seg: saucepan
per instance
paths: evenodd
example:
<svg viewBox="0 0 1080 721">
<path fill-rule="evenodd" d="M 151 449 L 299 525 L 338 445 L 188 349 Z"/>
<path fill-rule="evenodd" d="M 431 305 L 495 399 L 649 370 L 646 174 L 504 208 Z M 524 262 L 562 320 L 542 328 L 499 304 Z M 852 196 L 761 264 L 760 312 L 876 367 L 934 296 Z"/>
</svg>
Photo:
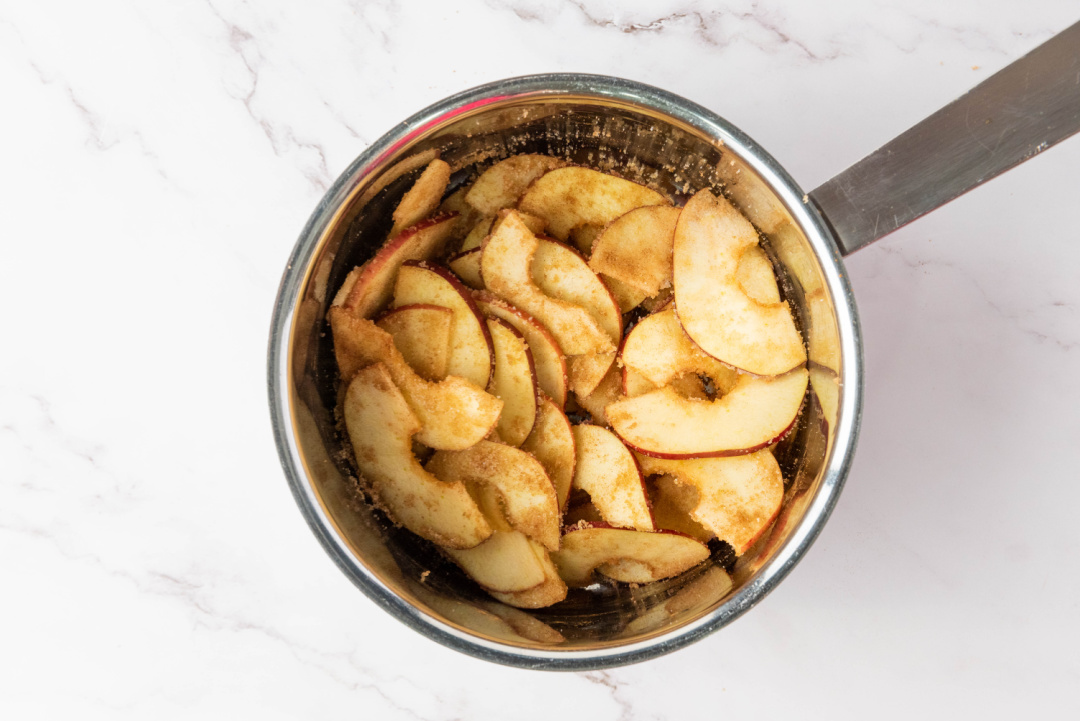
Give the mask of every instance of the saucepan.
<svg viewBox="0 0 1080 721">
<path fill-rule="evenodd" d="M 859 323 L 842 258 L 1076 132 L 1080 125 L 1080 27 L 1078 23 L 809 194 L 751 137 L 707 109 L 665 91 L 623 79 L 581 74 L 546 74 L 508 79 L 466 91 L 423 109 L 375 142 L 340 176 L 315 209 L 289 259 L 276 301 L 269 344 L 268 383 L 273 429 L 284 470 L 300 510 L 334 562 L 371 600 L 402 622 L 439 643 L 483 659 L 526 668 L 580 670 L 628 664 L 674 651 L 724 626 L 760 602 L 804 556 L 830 515 L 850 468 L 859 430 L 863 376 Z M 344 450 L 342 430 L 337 420 L 338 379 L 325 312 L 348 271 L 372 256 L 386 238 L 393 208 L 425 164 L 438 155 L 453 167 L 450 191 L 474 177 L 477 168 L 517 153 L 544 153 L 613 172 L 659 190 L 678 202 L 700 187 L 724 193 L 756 226 L 807 343 L 811 381 L 799 425 L 775 450 L 786 480 L 781 514 L 754 547 L 737 558 L 720 548 L 701 566 L 675 578 L 644 585 L 604 583 L 571 592 L 566 601 L 546 609 L 523 611 L 495 602 L 428 543 L 395 526 L 369 504 Z"/>
</svg>

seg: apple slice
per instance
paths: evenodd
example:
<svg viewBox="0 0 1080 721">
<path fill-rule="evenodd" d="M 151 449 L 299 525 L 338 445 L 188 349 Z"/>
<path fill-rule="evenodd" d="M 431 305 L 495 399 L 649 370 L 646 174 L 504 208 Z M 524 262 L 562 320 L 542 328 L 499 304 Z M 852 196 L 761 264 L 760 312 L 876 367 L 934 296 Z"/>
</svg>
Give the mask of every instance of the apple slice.
<svg viewBox="0 0 1080 721">
<path fill-rule="evenodd" d="M 574 227 L 570 232 L 568 240 L 581 254 L 583 257 L 587 258 L 591 255 L 594 243 L 597 238 L 603 230 L 603 226 L 588 224 Z"/>
<path fill-rule="evenodd" d="M 830 369 L 811 364 L 809 372 L 810 382 L 819 402 L 826 425 L 826 433 L 835 432 L 839 400 L 839 383 L 837 375 Z"/>
<path fill-rule="evenodd" d="M 692 519 L 721 539 L 730 544 L 738 555 L 744 553 L 760 536 L 776 517 L 780 509 L 784 491 L 782 473 L 770 449 L 747 455 L 724 458 L 706 458 L 683 460 L 660 459 L 639 456 L 642 471 L 647 474 L 670 474 L 680 483 L 696 489 L 697 500 L 688 510 Z"/>
<path fill-rule="evenodd" d="M 619 438 L 606 429 L 594 425 L 582 424 L 572 427 L 577 453 L 577 462 L 574 473 L 573 486 L 586 492 L 605 520 L 613 525 L 647 531 L 655 530 L 641 472 L 633 456 Z"/>
<path fill-rule="evenodd" d="M 352 444 L 357 465 L 364 478 L 370 483 L 377 503 L 385 508 L 393 520 L 420 536 L 448 548 L 470 548 L 478 545 L 491 535 L 492 529 L 462 484 L 441 481 L 423 469 L 412 454 L 412 439 L 422 426 L 382 363 L 377 363 L 360 370 L 349 384 L 343 406 L 345 425 Z"/>
<path fill-rule="evenodd" d="M 672 531 L 647 532 L 613 527 L 606 524 L 582 524 L 566 529 L 560 549 L 550 555 L 560 575 L 569 586 L 586 586 L 592 583 L 594 571 L 618 581 L 633 583 L 646 583 L 674 576 L 692 568 L 709 557 L 709 550 L 704 544 L 688 536 Z"/>
<path fill-rule="evenodd" d="M 603 226 L 634 208 L 650 205 L 665 205 L 669 202 L 658 193 L 637 183 L 584 167 L 569 166 L 552 170 L 536 180 L 523 195 L 518 204 L 519 209 L 545 219 L 550 233 L 560 240 L 566 240 L 573 228 L 586 224 Z"/>
<path fill-rule="evenodd" d="M 438 207 L 447 188 L 451 173 L 450 165 L 440 159 L 435 159 L 430 162 L 410 189 L 402 198 L 392 215 L 394 223 L 390 236 L 395 236 L 406 228 L 414 225 L 433 213 Z"/>
<path fill-rule="evenodd" d="M 567 586 L 559 576 L 558 571 L 546 549 L 534 541 L 530 541 L 539 561 L 545 572 L 545 578 L 544 582 L 532 588 L 522 591 L 506 593 L 494 591 L 488 593 L 496 600 L 513 607 L 534 609 L 547 607 L 564 600 L 567 594 Z"/>
<path fill-rule="evenodd" d="M 446 376 L 449 356 L 452 313 L 448 308 L 432 305 L 407 305 L 392 310 L 382 316 L 376 324 L 391 335 L 394 344 L 405 360 L 421 377 L 431 381 L 438 381 Z"/>
<path fill-rule="evenodd" d="M 553 628 L 529 614 L 501 603 L 493 602 L 478 602 L 481 608 L 505 621 L 519 635 L 534 642 L 549 645 L 559 644 L 566 641 L 565 637 Z"/>
<path fill-rule="evenodd" d="M 809 358 L 812 364 L 818 365 L 835 373 L 840 369 L 839 333 L 837 327 L 834 309 L 823 289 L 805 295 L 810 327 L 808 334 L 809 344 Z"/>
<path fill-rule="evenodd" d="M 415 439 L 431 448 L 453 450 L 467 448 L 482 439 L 495 427 L 504 403 L 463 378 L 450 376 L 436 383 L 424 380 L 409 365 L 394 344 L 392 336 L 369 320 L 354 317 L 342 308 L 331 308 L 328 313 L 334 340 L 334 349 L 342 381 L 348 384 L 360 369 L 376 363 L 385 364 L 387 370 L 421 424 Z"/>
<path fill-rule="evenodd" d="M 570 492 L 576 460 L 576 449 L 572 427 L 569 420 L 558 405 L 542 392 L 539 397 L 539 403 L 537 417 L 531 433 L 521 445 L 521 449 L 531 454 L 540 462 L 554 486 L 559 509 L 565 509 Z"/>
<path fill-rule="evenodd" d="M 523 192 L 538 178 L 553 169 L 566 164 L 562 160 L 552 157 L 534 154 L 524 154 L 510 157 L 497 163 L 479 176 L 466 197 L 466 201 L 480 212 L 491 216 L 503 209 L 515 206 Z"/>
<path fill-rule="evenodd" d="M 619 305 L 603 282 L 576 251 L 561 243 L 540 237 L 538 246 L 533 257 L 531 269 L 534 283 L 543 293 L 551 297 L 586 309 L 609 336 L 614 344 L 622 338 L 622 319 Z"/>
<path fill-rule="evenodd" d="M 787 305 L 762 305 L 748 296 L 739 283 L 738 272 L 739 261 L 746 249 L 757 244 L 758 236 L 752 225 L 725 198 L 718 198 L 706 189 L 693 196 L 680 214 L 674 235 L 673 270 L 675 300 L 679 319 L 688 336 L 707 354 L 747 372 L 765 376 L 779 375 L 800 365 L 806 361 L 806 349 Z"/>
<path fill-rule="evenodd" d="M 533 278 L 532 267 L 540 242 L 526 226 L 515 211 L 508 211 L 496 228 L 486 239 L 481 256 L 481 272 L 486 286 L 490 291 L 533 316 L 545 326 L 557 340 L 564 353 L 574 355 L 616 350 L 614 341 L 588 310 L 577 305 L 550 297 L 539 288 Z"/>
<path fill-rule="evenodd" d="M 585 396 L 577 395 L 576 399 L 581 407 L 585 409 L 590 415 L 594 424 L 599 425 L 606 425 L 606 407 L 623 397 L 623 372 L 616 363 L 612 363 L 606 375 L 591 393 Z M 655 388 L 650 386 L 649 391 Z"/>
<path fill-rule="evenodd" d="M 636 289 L 647 297 L 655 296 L 663 287 L 670 286 L 672 281 L 672 252 L 675 228 L 681 211 L 677 208 L 663 205 L 651 205 L 631 210 L 611 222 L 596 240 L 589 263 L 593 269 Z"/>
<path fill-rule="evenodd" d="M 480 257 L 481 249 L 477 247 L 463 251 L 453 256 L 447 261 L 447 265 L 464 284 L 473 290 L 482 290 L 484 286 L 480 271 Z"/>
<path fill-rule="evenodd" d="M 629 447 L 643 454 L 661 458 L 683 458 L 738 455 L 753 452 L 778 441 L 794 426 L 806 392 L 808 375 L 805 368 L 799 368 L 782 376 L 766 379 L 743 374 L 733 389 L 722 398 L 712 401 L 684 398 L 669 386 L 639 396 L 618 401 L 607 407 L 607 419 L 612 429 Z"/>
<path fill-rule="evenodd" d="M 403 263 L 410 260 L 423 260 L 438 256 L 441 252 L 446 241 L 452 234 L 457 215 L 449 214 L 435 217 L 408 228 L 395 236 L 380 249 L 371 260 L 351 271 L 346 281 L 349 291 L 340 304 L 354 316 L 362 318 L 372 318 L 390 299 L 398 272 Z"/>
<path fill-rule="evenodd" d="M 673 302 L 673 293 L 671 287 L 667 287 L 661 289 L 657 295 L 646 299 L 642 301 L 641 306 L 650 313 L 655 312 L 666 307 L 669 303 Z"/>
<path fill-rule="evenodd" d="M 613 277 L 600 273 L 600 277 L 616 302 L 622 314 L 628 313 L 639 305 L 648 297 L 647 294 Z"/>
<path fill-rule="evenodd" d="M 460 376 L 483 388 L 488 384 L 494 363 L 494 354 L 487 324 L 472 299 L 471 293 L 448 269 L 418 261 L 408 261 L 401 266 L 394 289 L 394 307 L 416 304 L 431 304 L 449 308 L 453 313 L 447 374 L 455 376 Z"/>
<path fill-rule="evenodd" d="M 476 582 L 487 589 L 508 593 L 527 590 L 544 582 L 545 576 L 543 565 L 533 550 L 531 542 L 525 534 L 515 531 L 494 530 L 491 536 L 473 548 L 458 550 L 447 549 L 446 553 Z"/>
<path fill-rule="evenodd" d="M 754 245 L 747 248 L 740 258 L 736 272 L 736 278 L 743 291 L 750 299 L 764 306 L 781 304 L 781 300 L 776 277 L 771 263 L 766 254 L 759 245 Z"/>
<path fill-rule="evenodd" d="M 622 370 L 622 389 L 623 395 L 629 398 L 633 398 L 651 392 L 659 388 L 643 375 L 629 366 L 624 364 Z M 606 406 L 605 408 L 605 424 L 606 422 Z"/>
<path fill-rule="evenodd" d="M 483 216 L 475 223 L 463 241 L 460 250 L 461 253 L 481 247 L 483 239 L 489 234 L 495 218 L 494 216 Z"/>
<path fill-rule="evenodd" d="M 646 487 L 652 506 L 652 511 L 655 523 L 660 528 L 678 531 L 705 543 L 716 536 L 708 530 L 690 516 L 691 511 L 697 506 L 700 496 L 696 488 L 688 484 L 681 483 L 673 476 L 665 474 L 646 480 Z M 642 463 L 643 474 L 647 464 Z"/>
<path fill-rule="evenodd" d="M 527 313 L 489 292 L 479 292 L 472 295 L 480 311 L 488 316 L 498 318 L 508 323 L 524 336 L 532 354 L 539 388 L 546 394 L 561 408 L 565 405 L 568 385 L 566 361 L 561 348 L 556 340 L 544 325 Z"/>
<path fill-rule="evenodd" d="M 579 399 L 591 395 L 600 384 L 614 364 L 616 355 L 614 351 L 572 356 L 568 359 L 568 370 L 570 389 L 577 395 Z"/>
<path fill-rule="evenodd" d="M 704 374 L 712 380 L 719 396 L 727 392 L 737 383 L 739 373 L 702 352 L 685 333 L 674 308 L 669 307 L 644 318 L 628 333 L 624 341 L 620 358 L 625 367 L 636 371 L 658 388 L 667 385 L 675 378 L 687 373 Z"/>
<path fill-rule="evenodd" d="M 554 487 L 540 463 L 528 453 L 504 444 L 484 440 L 465 450 L 449 452 L 436 452 L 426 465 L 426 469 L 440 479 L 449 482 L 461 481 L 476 494 L 485 486 L 499 492 L 499 505 L 512 529 L 520 531 L 550 549 L 557 549 L 559 541 L 559 509 Z"/>
<path fill-rule="evenodd" d="M 495 369 L 487 391 L 503 401 L 504 405 L 496 428 L 500 439 L 509 445 L 519 447 L 530 434 L 537 416 L 537 396 L 538 392 L 533 358 L 524 336 L 509 324 L 499 318 L 486 318 L 495 351 Z"/>
</svg>

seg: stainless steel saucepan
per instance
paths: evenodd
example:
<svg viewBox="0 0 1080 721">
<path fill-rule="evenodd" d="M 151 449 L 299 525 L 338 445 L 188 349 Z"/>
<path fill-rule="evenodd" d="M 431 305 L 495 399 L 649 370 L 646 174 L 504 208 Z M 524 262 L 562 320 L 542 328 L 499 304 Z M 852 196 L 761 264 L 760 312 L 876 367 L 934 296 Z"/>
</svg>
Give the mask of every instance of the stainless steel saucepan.
<svg viewBox="0 0 1080 721">
<path fill-rule="evenodd" d="M 611 77 L 570 74 L 535 75 L 496 82 L 452 96 L 407 119 L 369 147 L 335 182 L 313 213 L 289 259 L 276 301 L 269 344 L 269 397 L 275 437 L 284 469 L 299 507 L 332 559 L 369 597 L 396 618 L 434 640 L 482 659 L 529 668 L 579 670 L 629 664 L 678 649 L 729 623 L 756 604 L 790 572 L 818 535 L 837 499 L 853 458 L 863 398 L 860 326 L 841 258 L 1080 130 L 1080 24 L 1074 25 L 808 195 L 747 135 L 708 110 L 662 90 Z M 702 187 L 726 194 L 758 227 L 810 349 L 811 391 L 798 429 L 775 450 L 787 483 L 782 513 L 763 539 L 737 561 L 718 552 L 710 562 L 678 578 L 637 587 L 614 584 L 573 591 L 563 604 L 528 613 L 494 602 L 427 543 L 395 527 L 365 503 L 342 452 L 343 436 L 335 423 L 336 369 L 324 313 L 348 270 L 372 256 L 388 233 L 391 211 L 423 165 L 438 154 L 457 171 L 451 182 L 463 182 L 478 164 L 524 152 L 544 153 L 624 175 L 677 198 Z"/>
</svg>

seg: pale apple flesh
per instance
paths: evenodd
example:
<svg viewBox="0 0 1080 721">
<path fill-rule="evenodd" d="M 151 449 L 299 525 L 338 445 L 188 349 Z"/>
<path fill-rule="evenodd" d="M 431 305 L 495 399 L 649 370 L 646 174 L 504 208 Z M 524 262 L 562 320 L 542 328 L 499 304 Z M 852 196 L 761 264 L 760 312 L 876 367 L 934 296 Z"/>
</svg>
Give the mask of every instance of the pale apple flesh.
<svg viewBox="0 0 1080 721">
<path fill-rule="evenodd" d="M 642 475 L 636 460 L 619 438 L 606 429 L 594 425 L 583 424 L 572 427 L 577 451 L 577 462 L 574 473 L 573 486 L 586 492 L 606 522 L 617 526 L 646 531 L 655 530 Z"/>
<path fill-rule="evenodd" d="M 589 413 L 595 425 L 606 425 L 606 407 L 623 397 L 623 373 L 617 364 L 613 363 L 604 377 L 591 393 L 587 395 L 577 395 L 576 399 L 579 405 Z M 651 386 L 648 390 L 655 389 Z"/>
<path fill-rule="evenodd" d="M 392 336 L 371 321 L 354 317 L 342 308 L 331 308 L 328 313 L 334 338 L 334 349 L 342 381 L 348 384 L 361 368 L 382 362 L 421 424 L 416 436 L 418 441 L 431 448 L 453 450 L 468 448 L 482 439 L 495 427 L 503 406 L 501 401 L 463 378 L 450 376 L 438 382 L 430 382 L 419 376 L 409 365 L 394 344 Z"/>
<path fill-rule="evenodd" d="M 688 373 L 707 375 L 714 383 L 717 393 L 721 395 L 733 388 L 739 377 L 738 372 L 702 352 L 684 332 L 674 308 L 669 307 L 644 318 L 626 335 L 620 355 L 624 367 L 634 370 L 658 388 L 667 385 L 675 378 Z"/>
<path fill-rule="evenodd" d="M 748 455 L 719 458 L 707 458 L 680 460 L 662 459 L 639 456 L 642 469 L 645 474 L 668 474 L 676 479 L 677 483 L 691 486 L 697 493 L 696 502 L 688 510 L 691 518 L 719 538 L 730 544 L 737 554 L 741 555 L 755 542 L 776 517 L 780 510 L 784 491 L 781 470 L 771 451 L 763 450 Z"/>
<path fill-rule="evenodd" d="M 781 303 L 781 298 L 777 281 L 771 261 L 759 245 L 752 245 L 745 250 L 739 260 L 736 272 L 736 278 L 744 293 L 753 301 L 766 306 L 777 305 Z"/>
<path fill-rule="evenodd" d="M 447 188 L 451 173 L 450 165 L 440 159 L 434 159 L 428 165 L 411 188 L 404 195 L 393 213 L 394 226 L 391 232 L 392 236 L 424 219 L 437 209 Z"/>
<path fill-rule="evenodd" d="M 501 443 L 484 440 L 465 450 L 449 452 L 438 452 L 427 462 L 426 469 L 440 479 L 449 482 L 462 482 L 476 493 L 478 488 L 488 487 L 498 492 L 501 509 L 511 527 L 550 549 L 559 548 L 559 508 L 554 487 L 539 461 L 526 452 Z"/>
<path fill-rule="evenodd" d="M 566 583 L 561 579 L 548 551 L 542 546 L 534 541 L 530 542 L 539 562 L 545 571 L 545 578 L 542 583 L 532 588 L 522 591 L 505 593 L 496 591 L 489 591 L 490 595 L 496 600 L 513 607 L 530 609 L 543 608 L 563 601 L 566 597 L 568 591 Z"/>
<path fill-rule="evenodd" d="M 560 159 L 536 154 L 524 154 L 510 157 L 497 163 L 485 171 L 477 178 L 465 199 L 469 204 L 480 212 L 489 215 L 493 215 L 502 209 L 515 206 L 522 194 L 535 180 L 551 170 L 565 164 Z"/>
<path fill-rule="evenodd" d="M 509 211 L 485 241 L 481 256 L 481 273 L 487 289 L 528 313 L 545 326 L 557 340 L 564 353 L 574 355 L 615 350 L 615 344 L 608 334 L 585 308 L 550 297 L 538 288 L 533 279 L 532 263 L 540 242 L 514 211 Z"/>
<path fill-rule="evenodd" d="M 576 251 L 561 243 L 541 237 L 532 261 L 532 274 L 534 283 L 545 295 L 586 309 L 608 335 L 613 343 L 618 343 L 622 335 L 622 317 L 619 305 L 603 282 Z"/>
<path fill-rule="evenodd" d="M 430 304 L 448 308 L 452 311 L 450 346 L 447 374 L 464 378 L 482 388 L 487 386 L 494 364 L 494 353 L 487 324 L 472 299 L 471 292 L 448 269 L 421 261 L 410 261 L 403 264 L 398 274 L 394 290 L 394 306 Z"/>
<path fill-rule="evenodd" d="M 475 547 L 462 550 L 447 549 L 447 554 L 476 582 L 487 589 L 508 593 L 527 590 L 545 582 L 544 568 L 534 552 L 527 536 L 517 531 L 505 531 L 495 530 L 490 537 Z"/>
<path fill-rule="evenodd" d="M 639 306 L 644 301 L 648 298 L 647 294 L 630 285 L 624 283 L 613 277 L 601 273 L 598 274 L 616 302 L 622 314 L 628 313 Z"/>
<path fill-rule="evenodd" d="M 413 455 L 411 441 L 420 429 L 420 422 L 392 380 L 387 368 L 380 363 L 359 370 L 348 386 L 343 405 L 345 423 L 360 473 L 370 484 L 377 503 L 386 509 L 392 519 L 418 535 L 447 548 L 465 549 L 477 546 L 491 535 L 492 529 L 462 483 L 443 482 L 423 469 Z"/>
<path fill-rule="evenodd" d="M 566 240 L 573 228 L 587 224 L 603 226 L 632 209 L 644 206 L 669 204 L 666 198 L 655 191 L 637 183 L 584 167 L 570 166 L 552 170 L 539 178 L 529 187 L 518 203 L 519 209 L 545 219 L 550 233 L 559 240 Z"/>
<path fill-rule="evenodd" d="M 663 288 L 672 284 L 672 253 L 675 229 L 681 210 L 670 206 L 653 205 L 634 209 L 613 220 L 595 241 L 589 263 L 596 272 L 605 274 L 643 293 L 645 297 L 655 296 Z"/>
<path fill-rule="evenodd" d="M 485 315 L 498 318 L 508 323 L 524 336 L 532 354 L 538 383 L 541 390 L 557 403 L 560 408 L 564 407 L 566 401 L 568 386 L 568 376 L 566 360 L 562 350 L 554 336 L 537 320 L 527 313 L 487 291 L 472 294 L 478 307 Z"/>
<path fill-rule="evenodd" d="M 568 367 L 568 377 L 570 389 L 576 394 L 579 399 L 591 395 L 601 383 L 613 366 L 617 355 L 615 351 L 602 352 L 571 356 L 567 359 Z"/>
<path fill-rule="evenodd" d="M 681 212 L 674 235 L 673 262 L 674 293 L 678 317 L 688 336 L 707 354 L 739 369 L 761 376 L 779 375 L 803 364 L 808 354 L 787 304 L 763 305 L 747 295 L 738 279 L 739 262 L 745 251 L 758 243 L 758 233 L 729 201 L 703 190 L 693 196 Z"/>
<path fill-rule="evenodd" d="M 398 307 L 384 314 L 376 324 L 391 335 L 394 344 L 408 364 L 423 378 L 430 381 L 438 381 L 446 377 L 449 357 L 452 312 L 448 308 L 432 305 L 410 305 Z"/>
<path fill-rule="evenodd" d="M 433 217 L 406 229 L 394 237 L 376 253 L 374 257 L 350 273 L 354 278 L 351 283 L 349 292 L 339 305 L 356 317 L 371 318 L 390 301 L 398 273 L 403 263 L 412 260 L 425 260 L 438 256 L 453 233 L 457 216 L 452 213 Z"/>
<path fill-rule="evenodd" d="M 707 529 L 691 517 L 691 512 L 697 507 L 700 495 L 695 487 L 685 483 L 681 483 L 673 476 L 665 474 L 649 478 L 646 483 L 652 507 L 653 516 L 657 527 L 681 532 L 704 543 L 714 538 L 716 534 Z M 641 466 L 645 474 L 646 463 L 642 461 Z M 648 457 L 641 456 L 639 462 Z"/>
<path fill-rule="evenodd" d="M 540 462 L 554 486 L 559 509 L 565 509 L 570 494 L 576 461 L 576 446 L 570 421 L 562 410 L 552 399 L 541 393 L 539 401 L 537 418 L 530 434 L 521 445 L 521 449 L 531 454 Z"/>
<path fill-rule="evenodd" d="M 537 416 L 537 402 L 538 391 L 532 355 L 523 335 L 506 322 L 496 318 L 486 318 L 496 356 L 495 369 L 488 387 L 488 392 L 502 400 L 504 405 L 496 428 L 499 438 L 510 446 L 519 447 L 530 434 Z"/>
<path fill-rule="evenodd" d="M 646 532 L 597 524 L 582 523 L 568 529 L 563 536 L 561 547 L 550 556 L 566 584 L 573 587 L 587 586 L 596 581 L 595 572 L 614 580 L 632 583 L 646 583 L 678 575 L 706 560 L 710 556 L 707 546 L 693 538 L 671 531 Z"/>
<path fill-rule="evenodd" d="M 482 290 L 484 286 L 480 271 L 480 248 L 475 248 L 463 251 L 449 258 L 446 263 L 450 269 L 465 285 L 474 290 Z"/>
<path fill-rule="evenodd" d="M 669 386 L 631 398 L 627 398 L 607 406 L 607 419 L 612 429 L 629 447 L 643 454 L 663 458 L 681 458 L 738 455 L 752 452 L 768 446 L 782 438 L 795 424 L 806 392 L 808 375 L 805 368 L 799 368 L 782 376 L 766 379 L 743 374 L 733 389 L 723 397 L 713 401 L 684 398 Z"/>
</svg>

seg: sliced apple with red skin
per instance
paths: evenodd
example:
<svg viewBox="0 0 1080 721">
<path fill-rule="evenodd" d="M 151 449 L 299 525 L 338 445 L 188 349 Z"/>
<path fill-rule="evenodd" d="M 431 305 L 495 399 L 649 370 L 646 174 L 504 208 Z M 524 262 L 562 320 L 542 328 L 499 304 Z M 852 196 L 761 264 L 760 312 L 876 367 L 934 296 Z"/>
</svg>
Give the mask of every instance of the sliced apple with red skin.
<svg viewBox="0 0 1080 721">
<path fill-rule="evenodd" d="M 490 537 L 475 547 L 462 550 L 447 550 L 447 554 L 476 582 L 487 589 L 508 593 L 527 590 L 545 582 L 544 568 L 534 552 L 530 541 L 525 534 L 513 530 L 507 531 L 495 530 Z"/>
<path fill-rule="evenodd" d="M 764 306 L 779 305 L 781 301 L 777 280 L 771 262 L 766 254 L 758 244 L 747 248 L 740 258 L 736 273 L 737 279 L 744 293 L 754 301 Z"/>
<path fill-rule="evenodd" d="M 612 221 L 595 241 L 589 263 L 593 269 L 636 289 L 647 297 L 655 296 L 663 287 L 670 286 L 672 281 L 672 253 L 675 228 L 681 211 L 677 208 L 663 205 L 653 205 L 633 209 Z"/>
<path fill-rule="evenodd" d="M 491 536 L 492 529 L 462 484 L 442 481 L 423 469 L 412 454 L 412 439 L 420 430 L 420 422 L 393 381 L 387 367 L 378 363 L 359 370 L 348 386 L 343 405 L 345 423 L 360 472 L 370 484 L 378 504 L 385 508 L 393 520 L 420 536 L 448 548 L 473 548 Z"/>
<path fill-rule="evenodd" d="M 487 387 L 494 364 L 494 354 L 488 328 L 483 316 L 472 299 L 471 292 L 446 268 L 419 261 L 408 261 L 401 266 L 394 289 L 394 306 L 421 304 L 431 304 L 449 308 L 453 313 L 450 342 L 450 352 L 447 371 L 448 375 L 460 376 L 481 387 Z"/>
<path fill-rule="evenodd" d="M 451 173 L 450 166 L 439 158 L 430 162 L 410 189 L 404 195 L 392 215 L 394 223 L 391 237 L 421 221 L 433 213 L 438 207 L 447 188 Z"/>
<path fill-rule="evenodd" d="M 568 376 L 565 356 L 557 341 L 547 328 L 532 316 L 490 292 L 479 292 L 472 295 L 478 307 L 485 315 L 498 318 L 508 323 L 524 336 L 532 354 L 539 388 L 546 394 L 561 408 L 565 405 L 568 385 Z"/>
<path fill-rule="evenodd" d="M 483 440 L 471 447 L 460 451 L 435 453 L 426 465 L 426 469 L 440 479 L 449 482 L 461 481 L 476 494 L 478 488 L 491 487 L 499 493 L 500 505 L 511 528 L 521 532 L 550 549 L 557 549 L 559 541 L 559 509 L 554 487 L 539 461 L 526 452 L 501 443 Z"/>
<path fill-rule="evenodd" d="M 521 445 L 521 449 L 533 455 L 543 466 L 555 489 L 559 510 L 565 509 L 570 493 L 576 461 L 576 447 L 570 421 L 557 404 L 545 394 L 540 393 L 537 417 L 530 435 Z"/>
<path fill-rule="evenodd" d="M 533 260 L 541 243 L 527 227 L 515 211 L 508 211 L 485 241 L 481 256 L 481 271 L 485 285 L 490 291 L 533 316 L 549 330 L 567 355 L 576 355 L 615 350 L 615 342 L 587 309 L 552 297 L 540 290 L 533 277 Z"/>
<path fill-rule="evenodd" d="M 754 543 L 775 519 L 780 510 L 784 492 L 781 470 L 770 450 L 763 450 L 752 454 L 725 458 L 707 458 L 676 460 L 639 457 L 643 473 L 649 474 L 670 474 L 680 483 L 693 487 L 697 493 L 696 501 L 688 511 L 692 519 L 732 546 L 737 555 L 741 555 Z"/>
<path fill-rule="evenodd" d="M 808 378 L 806 368 L 799 368 L 782 376 L 766 379 L 743 374 L 729 393 L 714 401 L 689 399 L 682 396 L 669 386 L 611 404 L 607 409 L 607 420 L 612 429 L 629 447 L 643 454 L 661 458 L 685 458 L 739 455 L 753 452 L 778 441 L 795 425 L 805 395 Z"/>
<path fill-rule="evenodd" d="M 383 315 L 376 324 L 391 335 L 395 346 L 401 353 L 405 360 L 421 377 L 431 381 L 438 381 L 446 376 L 449 356 L 452 313 L 448 308 L 432 305 L 407 305 L 392 310 Z"/>
<path fill-rule="evenodd" d="M 624 364 L 622 370 L 622 394 L 628 398 L 633 398 L 656 390 L 659 388 L 643 375 L 629 366 Z M 604 422 L 606 423 L 606 405 Z"/>
<path fill-rule="evenodd" d="M 331 308 L 328 313 L 334 340 L 334 349 L 342 381 L 347 384 L 362 369 L 377 362 L 383 364 L 421 424 L 415 440 L 431 448 L 455 450 L 467 448 L 484 438 L 496 425 L 504 403 L 463 378 L 451 375 L 438 382 L 430 382 L 419 376 L 409 365 L 394 344 L 393 337 L 370 320 L 356 318 L 341 308 Z"/>
<path fill-rule="evenodd" d="M 623 343 L 620 358 L 625 368 L 636 371 L 658 388 L 667 385 L 675 378 L 687 373 L 703 374 L 712 379 L 718 394 L 724 394 L 734 387 L 739 375 L 736 371 L 702 352 L 685 333 L 674 308 L 670 307 L 643 318 L 627 335 Z"/>
<path fill-rule="evenodd" d="M 609 525 L 581 523 L 566 530 L 559 550 L 550 554 L 560 575 L 569 586 L 577 587 L 589 585 L 595 581 L 594 572 L 626 583 L 646 583 L 678 575 L 709 558 L 709 550 L 704 544 L 688 536 L 672 531 L 647 532 L 614 527 Z"/>
<path fill-rule="evenodd" d="M 681 212 L 675 231 L 673 254 L 673 273 L 675 301 L 679 319 L 688 336 L 707 354 L 739 369 L 762 376 L 779 375 L 806 362 L 806 349 L 787 304 L 763 305 L 747 295 L 739 281 L 738 270 L 744 251 L 758 243 L 758 233 L 730 202 L 703 189 L 693 196 Z"/>
<path fill-rule="evenodd" d="M 430 259 L 440 254 L 446 241 L 452 234 L 457 215 L 449 214 L 435 217 L 408 228 L 392 238 L 367 262 L 350 272 L 354 280 L 345 279 L 350 286 L 349 292 L 340 305 L 356 317 L 371 318 L 389 302 L 399 270 L 405 261 Z"/>
<path fill-rule="evenodd" d="M 484 286 L 480 271 L 480 257 L 481 249 L 477 247 L 459 253 L 448 259 L 447 264 L 450 269 L 465 285 L 474 290 L 482 290 Z"/>
<path fill-rule="evenodd" d="M 479 175 L 466 197 L 466 201 L 481 213 L 493 215 L 502 209 L 515 206 L 522 194 L 535 180 L 551 170 L 566 164 L 561 160 L 553 157 L 535 154 L 524 154 L 513 156 L 497 163 Z"/>
<path fill-rule="evenodd" d="M 537 401 L 538 391 L 533 357 L 524 336 L 509 324 L 498 318 L 486 318 L 495 351 L 495 369 L 487 391 L 501 399 L 504 405 L 496 428 L 500 439 L 509 445 L 519 447 L 530 434 L 537 417 Z"/>
<path fill-rule="evenodd" d="M 586 492 L 605 520 L 613 525 L 647 531 L 655 530 L 641 471 L 634 457 L 618 437 L 606 429 L 591 424 L 581 424 L 573 427 L 577 458 L 572 486 Z"/>
<path fill-rule="evenodd" d="M 545 219 L 550 233 L 559 240 L 566 240 L 573 228 L 586 224 L 603 226 L 634 208 L 650 205 L 668 205 L 668 200 L 655 191 L 637 183 L 584 167 L 570 166 L 553 170 L 538 178 L 523 195 L 518 204 L 519 209 Z"/>
</svg>

